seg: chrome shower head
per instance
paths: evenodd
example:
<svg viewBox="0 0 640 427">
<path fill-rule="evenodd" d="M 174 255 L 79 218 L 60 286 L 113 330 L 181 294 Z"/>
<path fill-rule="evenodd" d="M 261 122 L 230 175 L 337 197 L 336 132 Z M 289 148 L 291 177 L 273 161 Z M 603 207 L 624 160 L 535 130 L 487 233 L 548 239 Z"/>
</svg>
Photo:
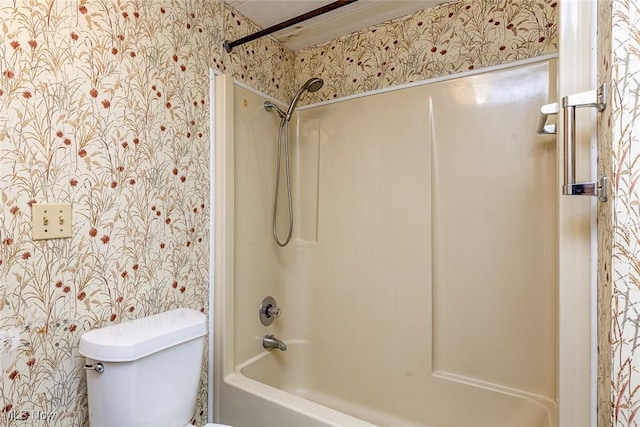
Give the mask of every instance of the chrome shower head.
<svg viewBox="0 0 640 427">
<path fill-rule="evenodd" d="M 311 78 L 303 85 L 303 89 L 304 88 L 310 92 L 315 92 L 322 88 L 324 83 L 322 79 L 318 78 Z"/>
<path fill-rule="evenodd" d="M 289 121 L 294 110 L 300 98 L 305 91 L 311 92 L 315 92 L 322 88 L 324 83 L 322 79 L 315 77 L 306 81 L 302 87 L 298 91 L 295 95 L 290 105 L 285 117 L 285 120 Z"/>
</svg>

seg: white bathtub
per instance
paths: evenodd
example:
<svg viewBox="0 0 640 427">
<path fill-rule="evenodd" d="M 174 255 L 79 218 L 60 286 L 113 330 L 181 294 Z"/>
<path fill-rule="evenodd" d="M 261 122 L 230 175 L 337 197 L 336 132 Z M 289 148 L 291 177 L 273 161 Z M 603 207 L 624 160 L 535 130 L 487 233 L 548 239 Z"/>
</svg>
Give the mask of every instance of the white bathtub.
<svg viewBox="0 0 640 427">
<path fill-rule="evenodd" d="M 432 401 L 425 400 L 423 410 L 444 414 L 437 424 L 425 424 L 415 420 L 406 419 L 385 411 L 374 405 L 367 405 L 339 397 L 340 379 L 335 380 L 336 390 L 314 390 L 313 385 L 313 372 L 305 372 L 310 344 L 300 341 L 288 342 L 287 352 L 266 351 L 238 366 L 235 372 L 225 378 L 225 422 L 232 423 L 236 427 L 259 427 L 271 425 L 282 427 L 440 427 L 444 426 L 503 427 L 552 427 L 554 404 L 531 396 L 523 396 L 512 390 L 499 390 L 488 384 L 476 384 L 466 383 L 460 378 L 440 378 L 449 385 L 440 388 L 443 394 L 451 393 L 454 398 L 437 398 Z M 453 405 L 448 409 L 444 408 L 452 401 Z"/>
<path fill-rule="evenodd" d="M 351 415 L 347 411 L 341 412 L 325 404 L 303 397 L 304 390 L 288 385 L 281 388 L 274 387 L 275 384 L 284 384 L 286 381 L 281 368 L 274 368 L 282 365 L 283 359 L 279 353 L 266 351 L 237 367 L 237 371 L 225 377 L 222 393 L 222 403 L 224 410 L 222 419 L 236 427 L 258 427 L 262 426 L 299 427 L 374 427 L 376 426 Z M 293 343 L 287 351 L 288 355 L 295 355 L 301 346 Z M 264 383 L 248 375 L 256 374 L 258 378 L 270 381 Z"/>
</svg>

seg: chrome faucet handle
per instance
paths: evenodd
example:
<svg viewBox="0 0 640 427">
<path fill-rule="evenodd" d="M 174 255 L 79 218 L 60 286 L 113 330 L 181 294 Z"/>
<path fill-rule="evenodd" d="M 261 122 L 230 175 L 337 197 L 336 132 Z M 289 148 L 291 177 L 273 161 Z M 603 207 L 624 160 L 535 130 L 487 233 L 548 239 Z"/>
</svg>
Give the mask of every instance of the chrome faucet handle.
<svg viewBox="0 0 640 427">
<path fill-rule="evenodd" d="M 268 316 L 275 317 L 277 317 L 276 318 L 280 316 L 281 312 L 280 308 L 276 306 L 268 306 L 267 308 L 267 312 Z"/>
<path fill-rule="evenodd" d="M 261 322 L 264 326 L 268 326 L 277 318 L 281 315 L 281 311 L 273 297 L 267 295 L 263 300 L 259 308 L 259 317 Z"/>
</svg>

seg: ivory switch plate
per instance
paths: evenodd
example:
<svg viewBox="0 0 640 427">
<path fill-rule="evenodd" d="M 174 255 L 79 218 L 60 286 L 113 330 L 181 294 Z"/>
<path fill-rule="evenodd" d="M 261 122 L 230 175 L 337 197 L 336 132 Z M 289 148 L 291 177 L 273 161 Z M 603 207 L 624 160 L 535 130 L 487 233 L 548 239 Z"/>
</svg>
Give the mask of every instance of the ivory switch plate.
<svg viewBox="0 0 640 427">
<path fill-rule="evenodd" d="M 71 204 L 54 204 L 32 203 L 32 225 L 33 229 L 32 236 L 33 240 L 38 240 L 64 238 L 68 238 L 72 237 L 72 209 Z"/>
</svg>

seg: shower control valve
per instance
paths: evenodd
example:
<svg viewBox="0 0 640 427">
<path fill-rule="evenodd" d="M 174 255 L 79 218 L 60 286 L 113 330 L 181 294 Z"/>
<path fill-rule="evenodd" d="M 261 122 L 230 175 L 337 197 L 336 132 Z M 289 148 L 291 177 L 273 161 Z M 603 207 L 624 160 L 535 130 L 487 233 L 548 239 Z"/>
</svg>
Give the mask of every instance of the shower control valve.
<svg viewBox="0 0 640 427">
<path fill-rule="evenodd" d="M 267 316 L 274 317 L 279 317 L 281 312 L 281 311 L 278 307 L 274 307 L 270 306 L 267 309 Z"/>
<path fill-rule="evenodd" d="M 261 323 L 265 326 L 269 326 L 276 318 L 280 316 L 281 311 L 273 297 L 267 295 L 263 300 L 260 306 L 259 311 L 259 316 Z"/>
</svg>

